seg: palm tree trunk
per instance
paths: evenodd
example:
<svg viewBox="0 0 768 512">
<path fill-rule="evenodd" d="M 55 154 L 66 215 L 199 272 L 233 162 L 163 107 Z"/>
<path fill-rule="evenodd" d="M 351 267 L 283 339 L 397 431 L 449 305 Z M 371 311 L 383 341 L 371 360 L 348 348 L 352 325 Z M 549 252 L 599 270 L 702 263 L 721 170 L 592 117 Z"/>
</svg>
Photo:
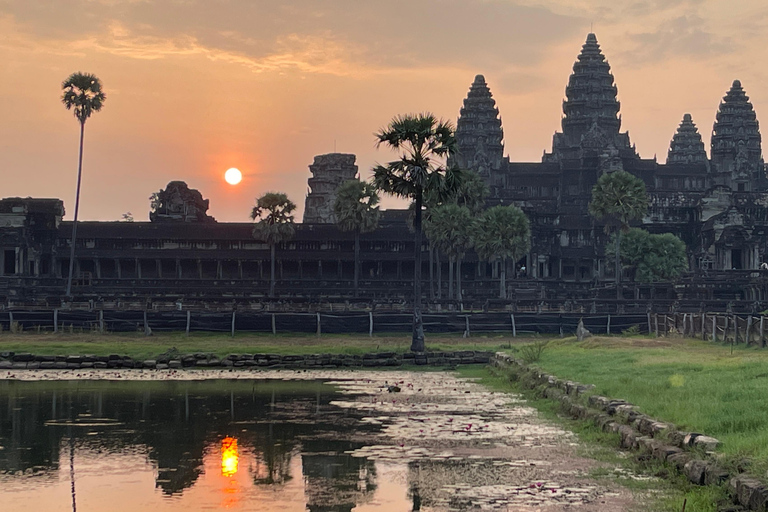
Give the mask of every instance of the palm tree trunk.
<svg viewBox="0 0 768 512">
<path fill-rule="evenodd" d="M 358 231 L 355 231 L 354 250 L 354 297 L 357 298 L 358 296 L 359 269 L 360 264 L 359 260 L 360 250 L 360 235 Z"/>
<path fill-rule="evenodd" d="M 70 482 L 72 501 L 72 511 L 76 512 L 76 500 L 75 483 L 74 460 L 74 439 L 70 433 L 70 437 L 69 441 L 70 447 Z"/>
<path fill-rule="evenodd" d="M 275 283 L 275 244 L 271 244 L 270 247 L 271 257 L 270 280 L 269 297 L 272 298 L 274 297 Z"/>
<path fill-rule="evenodd" d="M 500 298 L 505 300 L 507 298 L 506 289 L 506 258 L 502 258 L 501 262 L 500 275 Z"/>
<path fill-rule="evenodd" d="M 456 281 L 456 300 L 461 301 L 462 297 L 461 286 L 461 258 L 457 256 L 455 265 Z"/>
<path fill-rule="evenodd" d="M 454 300 L 454 261 L 453 257 L 449 257 L 449 267 L 448 290 L 448 296 L 449 300 Z"/>
<path fill-rule="evenodd" d="M 83 148 L 84 134 L 84 126 L 85 122 L 81 120 L 78 171 L 75 206 L 73 226 L 71 242 L 69 268 L 66 292 L 66 298 L 72 297 L 71 293 L 71 289 L 73 277 L 76 238 L 78 222 L 79 202 L 80 196 L 82 169 Z"/>
<path fill-rule="evenodd" d="M 442 266 L 440 258 L 440 253 L 438 250 L 434 250 L 437 270 L 437 295 L 438 299 L 442 299 Z"/>
<path fill-rule="evenodd" d="M 429 270 L 430 292 L 430 300 L 435 301 L 435 297 L 434 274 L 435 276 L 434 267 L 434 248 L 431 241 L 429 243 Z"/>
<path fill-rule="evenodd" d="M 616 296 L 617 300 L 622 300 L 621 277 L 620 248 L 621 236 L 621 227 L 616 232 L 615 257 L 615 270 L 616 292 Z"/>
<path fill-rule="evenodd" d="M 420 188 L 415 194 L 414 243 L 414 306 L 413 329 L 411 351 L 416 352 L 423 352 L 425 349 L 425 345 L 422 314 L 421 307 L 421 277 L 422 253 L 421 249 L 422 239 L 422 192 Z"/>
</svg>

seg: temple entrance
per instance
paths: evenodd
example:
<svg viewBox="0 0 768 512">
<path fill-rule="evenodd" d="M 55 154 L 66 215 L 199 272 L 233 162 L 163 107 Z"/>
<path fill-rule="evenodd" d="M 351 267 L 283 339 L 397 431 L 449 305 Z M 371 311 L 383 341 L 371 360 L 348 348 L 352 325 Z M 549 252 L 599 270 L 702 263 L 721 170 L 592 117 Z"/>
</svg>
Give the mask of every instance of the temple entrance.
<svg viewBox="0 0 768 512">
<path fill-rule="evenodd" d="M 742 253 L 741 249 L 731 249 L 731 262 L 733 270 L 743 270 L 742 259 Z"/>
<path fill-rule="evenodd" d="M 4 256 L 3 267 L 3 275 L 12 275 L 16 274 L 16 251 L 12 249 L 13 250 L 5 250 L 3 256 Z"/>
</svg>

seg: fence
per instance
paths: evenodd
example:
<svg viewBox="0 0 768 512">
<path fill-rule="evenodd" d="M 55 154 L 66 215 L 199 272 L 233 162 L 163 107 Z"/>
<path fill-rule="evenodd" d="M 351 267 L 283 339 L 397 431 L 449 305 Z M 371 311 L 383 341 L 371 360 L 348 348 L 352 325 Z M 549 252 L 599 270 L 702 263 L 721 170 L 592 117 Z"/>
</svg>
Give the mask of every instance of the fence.
<svg viewBox="0 0 768 512">
<path fill-rule="evenodd" d="M 238 332 L 263 333 L 308 333 L 327 334 L 358 333 L 362 334 L 411 332 L 413 315 L 404 313 L 353 312 L 332 314 L 326 313 L 267 312 L 233 311 L 228 312 L 99 310 L 89 311 L 54 310 L 29 311 L 17 310 L 0 311 L 0 329 L 13 332 L 26 331 L 57 332 L 61 331 L 126 332 L 216 332 L 234 334 Z M 569 335 L 574 334 L 580 318 L 590 331 L 596 334 L 616 334 L 635 325 L 643 333 L 653 332 L 644 314 L 610 315 L 586 315 L 561 313 L 453 313 L 435 314 L 429 313 L 422 315 L 426 333 L 463 333 L 466 337 L 476 333 L 510 332 L 514 337 L 521 334 L 552 334 Z"/>
<path fill-rule="evenodd" d="M 677 313 L 673 314 L 647 314 L 647 331 L 653 333 L 657 336 L 678 335 L 693 337 L 714 341 L 721 341 L 733 343 L 758 344 L 762 347 L 766 347 L 766 330 L 768 326 L 764 316 L 757 315 L 716 314 L 702 313 Z"/>
</svg>

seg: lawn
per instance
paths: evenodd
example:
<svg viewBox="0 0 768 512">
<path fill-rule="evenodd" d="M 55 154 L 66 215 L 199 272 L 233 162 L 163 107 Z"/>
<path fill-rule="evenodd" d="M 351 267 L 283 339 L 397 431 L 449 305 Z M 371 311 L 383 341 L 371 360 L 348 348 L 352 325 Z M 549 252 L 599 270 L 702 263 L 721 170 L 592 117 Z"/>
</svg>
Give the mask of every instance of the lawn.
<svg viewBox="0 0 768 512">
<path fill-rule="evenodd" d="M 754 457 L 765 471 L 768 467 L 768 350 L 751 347 L 725 345 L 691 339 L 596 337 L 580 343 L 573 338 L 551 342 L 535 364 L 558 377 L 595 385 L 598 394 L 625 399 L 638 406 L 645 413 L 658 419 L 676 424 L 680 429 L 705 433 L 722 441 L 722 452 L 732 458 L 744 456 Z"/>
<path fill-rule="evenodd" d="M 194 333 L 187 337 L 184 333 L 162 333 L 149 336 L 133 333 L 41 333 L 29 333 L 13 334 L 5 332 L 0 335 L 0 352 L 28 352 L 39 355 L 102 355 L 117 354 L 138 359 L 153 358 L 174 348 L 181 353 L 205 352 L 223 356 L 228 354 L 259 353 L 271 353 L 285 355 L 294 355 L 324 353 L 341 354 L 362 354 L 372 352 L 404 352 L 409 350 L 411 341 L 408 334 L 377 335 L 370 337 L 358 334 L 342 335 L 326 335 L 252 334 L 238 333 L 233 337 L 224 334 Z M 525 342 L 523 338 L 492 334 L 487 336 L 476 336 L 464 339 L 459 335 L 438 335 L 428 336 L 426 342 L 428 350 L 454 351 L 459 350 L 482 350 L 495 351 L 514 343 Z"/>
</svg>

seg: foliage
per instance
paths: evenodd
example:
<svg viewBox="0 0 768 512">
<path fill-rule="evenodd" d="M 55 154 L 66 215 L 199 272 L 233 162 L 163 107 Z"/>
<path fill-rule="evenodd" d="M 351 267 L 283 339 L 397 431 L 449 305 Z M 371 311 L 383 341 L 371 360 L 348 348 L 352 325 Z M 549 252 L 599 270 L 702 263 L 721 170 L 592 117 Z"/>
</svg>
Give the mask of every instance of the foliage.
<svg viewBox="0 0 768 512">
<path fill-rule="evenodd" d="M 537 340 L 533 343 L 520 346 L 518 350 L 518 353 L 522 360 L 527 364 L 537 362 L 540 360 L 545 348 L 546 348 L 549 340 Z"/>
<path fill-rule="evenodd" d="M 485 211 L 478 220 L 475 229 L 475 249 L 481 259 L 492 261 L 503 259 L 511 259 L 516 261 L 530 250 L 531 240 L 530 222 L 521 209 L 512 205 L 507 206 L 495 206 Z"/>
<path fill-rule="evenodd" d="M 158 191 L 153 193 L 149 196 L 150 208 L 151 212 L 158 212 L 162 205 L 162 201 L 161 197 L 164 192 L 163 188 Z"/>
<path fill-rule="evenodd" d="M 637 336 L 641 334 L 639 325 L 635 324 L 622 331 L 622 335 L 625 336 Z"/>
<path fill-rule="evenodd" d="M 85 124 L 86 120 L 90 117 L 92 113 L 100 111 L 106 99 L 100 80 L 93 74 L 77 72 L 70 75 L 67 79 L 62 82 L 63 93 L 61 98 L 67 110 L 73 110 L 75 116 L 81 124 Z"/>
<path fill-rule="evenodd" d="M 436 248 L 453 259 L 461 258 L 468 249 L 472 247 L 474 227 L 472 215 L 469 209 L 454 203 L 449 203 L 437 207 L 433 209 L 429 219 L 425 224 L 425 232 Z"/>
<path fill-rule="evenodd" d="M 124 222 L 134 222 L 134 218 L 131 212 L 130 211 L 122 214 L 121 219 Z"/>
<path fill-rule="evenodd" d="M 637 228 L 631 228 L 623 237 L 620 249 L 621 261 L 625 266 L 635 268 L 635 278 L 637 282 L 648 283 L 662 281 L 671 281 L 677 279 L 684 271 L 688 270 L 688 263 L 685 243 L 676 236 L 670 233 L 660 234 L 651 234 L 645 230 Z M 615 235 L 605 252 L 613 252 L 615 248 Z"/>
<path fill-rule="evenodd" d="M 588 207 L 589 213 L 598 220 L 608 219 L 618 221 L 619 227 L 623 232 L 628 232 L 630 221 L 642 218 L 648 207 L 648 199 L 645 185 L 640 179 L 625 171 L 616 172 L 603 174 L 598 180 L 592 191 L 592 198 Z M 606 233 L 609 229 L 609 224 L 606 224 Z"/>
<path fill-rule="evenodd" d="M 361 233 L 373 232 L 378 226 L 380 215 L 378 204 L 379 198 L 374 185 L 355 179 L 344 182 L 337 190 L 337 195 L 334 205 L 334 210 L 337 224 L 342 231 Z"/>
<path fill-rule="evenodd" d="M 296 205 L 283 193 L 276 193 L 268 192 L 257 199 L 257 204 L 252 208 L 251 219 L 257 221 L 253 230 L 253 237 L 262 240 L 271 246 L 291 239 L 295 233 L 294 219 L 292 212 L 296 209 Z"/>
<path fill-rule="evenodd" d="M 396 116 L 386 128 L 381 129 L 376 135 L 378 148 L 383 144 L 402 153 L 399 160 L 389 162 L 386 166 L 378 165 L 374 168 L 374 184 L 379 190 L 402 198 L 423 200 L 425 191 L 441 191 L 447 189 L 445 159 L 456 151 L 457 145 L 452 124 L 438 119 L 429 113 L 414 115 Z"/>
</svg>

